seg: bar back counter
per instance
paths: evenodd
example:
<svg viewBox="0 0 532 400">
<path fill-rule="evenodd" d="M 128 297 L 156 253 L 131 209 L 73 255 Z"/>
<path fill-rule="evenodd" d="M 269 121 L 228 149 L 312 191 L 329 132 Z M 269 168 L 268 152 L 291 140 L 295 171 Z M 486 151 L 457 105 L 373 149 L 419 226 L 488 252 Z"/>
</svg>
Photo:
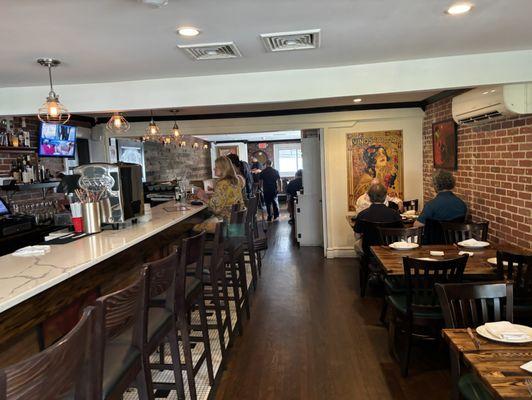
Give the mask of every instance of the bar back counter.
<svg viewBox="0 0 532 400">
<path fill-rule="evenodd" d="M 126 286 L 137 277 L 144 262 L 159 258 L 166 254 L 172 244 L 177 243 L 182 235 L 194 225 L 204 219 L 206 206 L 189 206 L 189 210 L 178 212 L 172 201 L 152 208 L 152 220 L 122 230 L 105 230 L 98 234 L 88 236 L 67 244 L 51 245 L 51 251 L 41 256 L 19 257 L 8 255 L 0 257 L 0 368 L 16 362 L 47 347 L 70 330 L 77 321 L 83 307 L 98 297 Z"/>
</svg>

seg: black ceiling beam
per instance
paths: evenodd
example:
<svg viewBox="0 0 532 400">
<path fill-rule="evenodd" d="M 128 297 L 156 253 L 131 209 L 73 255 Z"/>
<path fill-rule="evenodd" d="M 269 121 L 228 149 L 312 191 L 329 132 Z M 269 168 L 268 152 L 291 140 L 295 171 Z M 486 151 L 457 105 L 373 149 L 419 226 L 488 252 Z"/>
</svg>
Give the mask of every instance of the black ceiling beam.
<svg viewBox="0 0 532 400">
<path fill-rule="evenodd" d="M 349 105 L 333 106 L 298 109 L 276 110 L 241 112 L 204 114 L 192 115 L 181 115 L 153 116 L 154 121 L 194 120 L 225 119 L 263 117 L 296 115 L 309 114 L 338 112 L 349 111 L 355 111 L 389 109 L 412 108 L 420 108 L 424 109 L 425 105 L 425 101 L 416 101 L 412 102 L 405 102 L 355 105 Z M 129 122 L 148 122 L 152 119 L 150 115 L 142 116 L 127 116 L 127 113 L 123 113 Z M 110 117 L 101 117 L 97 119 L 97 123 L 106 123 Z"/>
</svg>

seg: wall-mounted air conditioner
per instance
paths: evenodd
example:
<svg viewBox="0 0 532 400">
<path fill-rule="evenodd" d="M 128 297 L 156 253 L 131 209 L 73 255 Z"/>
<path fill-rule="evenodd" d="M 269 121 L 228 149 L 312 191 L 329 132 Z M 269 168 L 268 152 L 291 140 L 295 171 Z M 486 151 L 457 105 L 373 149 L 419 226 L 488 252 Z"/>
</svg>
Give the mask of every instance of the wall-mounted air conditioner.
<svg viewBox="0 0 532 400">
<path fill-rule="evenodd" d="M 532 83 L 524 83 L 522 84 L 511 84 L 476 88 L 463 94 L 454 97 L 452 101 L 452 109 L 453 119 L 459 124 L 465 124 L 494 119 L 521 114 L 527 114 L 532 113 Z"/>
</svg>

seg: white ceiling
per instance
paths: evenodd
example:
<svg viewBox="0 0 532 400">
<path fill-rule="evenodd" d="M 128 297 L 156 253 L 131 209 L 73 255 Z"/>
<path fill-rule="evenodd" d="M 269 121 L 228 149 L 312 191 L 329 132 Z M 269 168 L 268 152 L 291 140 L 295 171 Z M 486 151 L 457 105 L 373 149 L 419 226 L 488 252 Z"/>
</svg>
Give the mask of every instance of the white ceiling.
<svg viewBox="0 0 532 400">
<path fill-rule="evenodd" d="M 224 134 L 212 135 L 194 135 L 196 137 L 209 142 L 248 141 L 254 142 L 261 141 L 275 141 L 294 140 L 301 139 L 301 131 L 278 131 L 276 132 L 267 132 L 245 133 Z"/>
<path fill-rule="evenodd" d="M 171 0 L 163 9 L 153 9 L 135 0 L 26 0 L 22 1 L 0 0 L 1 21 L 0 26 L 0 87 L 47 84 L 47 72 L 35 63 L 37 57 L 57 57 L 65 63 L 54 72 L 57 84 L 103 82 L 308 68 L 348 65 L 464 54 L 495 52 L 532 48 L 532 30 L 530 26 L 532 0 L 473 0 L 476 8 L 467 16 L 449 17 L 443 13 L 452 0 Z M 320 49 L 291 52 L 267 53 L 259 38 L 260 33 L 294 31 L 321 27 L 322 39 Z M 177 48 L 177 44 L 195 44 L 233 40 L 244 56 L 240 59 L 205 61 L 193 61 Z M 175 27 L 192 24 L 203 31 L 197 38 L 182 38 L 175 34 Z"/>
</svg>

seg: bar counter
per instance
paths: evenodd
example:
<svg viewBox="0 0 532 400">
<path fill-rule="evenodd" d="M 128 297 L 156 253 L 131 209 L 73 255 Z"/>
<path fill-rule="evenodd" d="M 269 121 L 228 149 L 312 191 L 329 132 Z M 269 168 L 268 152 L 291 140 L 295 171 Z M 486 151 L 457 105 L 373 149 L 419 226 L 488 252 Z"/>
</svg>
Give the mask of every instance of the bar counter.
<svg viewBox="0 0 532 400">
<path fill-rule="evenodd" d="M 126 229 L 114 230 L 105 230 L 100 233 L 88 236 L 67 244 L 51 245 L 51 251 L 43 256 L 18 257 L 7 255 L 0 257 L 0 366 L 11 363 L 24 356 L 43 349 L 67 331 L 81 308 L 96 297 L 125 286 L 135 278 L 144 262 L 162 256 L 171 244 L 177 242 L 180 236 L 195 224 L 203 220 L 205 206 L 192 206 L 186 211 L 171 210 L 175 202 L 168 202 L 152 208 L 152 221 L 136 224 Z"/>
</svg>

